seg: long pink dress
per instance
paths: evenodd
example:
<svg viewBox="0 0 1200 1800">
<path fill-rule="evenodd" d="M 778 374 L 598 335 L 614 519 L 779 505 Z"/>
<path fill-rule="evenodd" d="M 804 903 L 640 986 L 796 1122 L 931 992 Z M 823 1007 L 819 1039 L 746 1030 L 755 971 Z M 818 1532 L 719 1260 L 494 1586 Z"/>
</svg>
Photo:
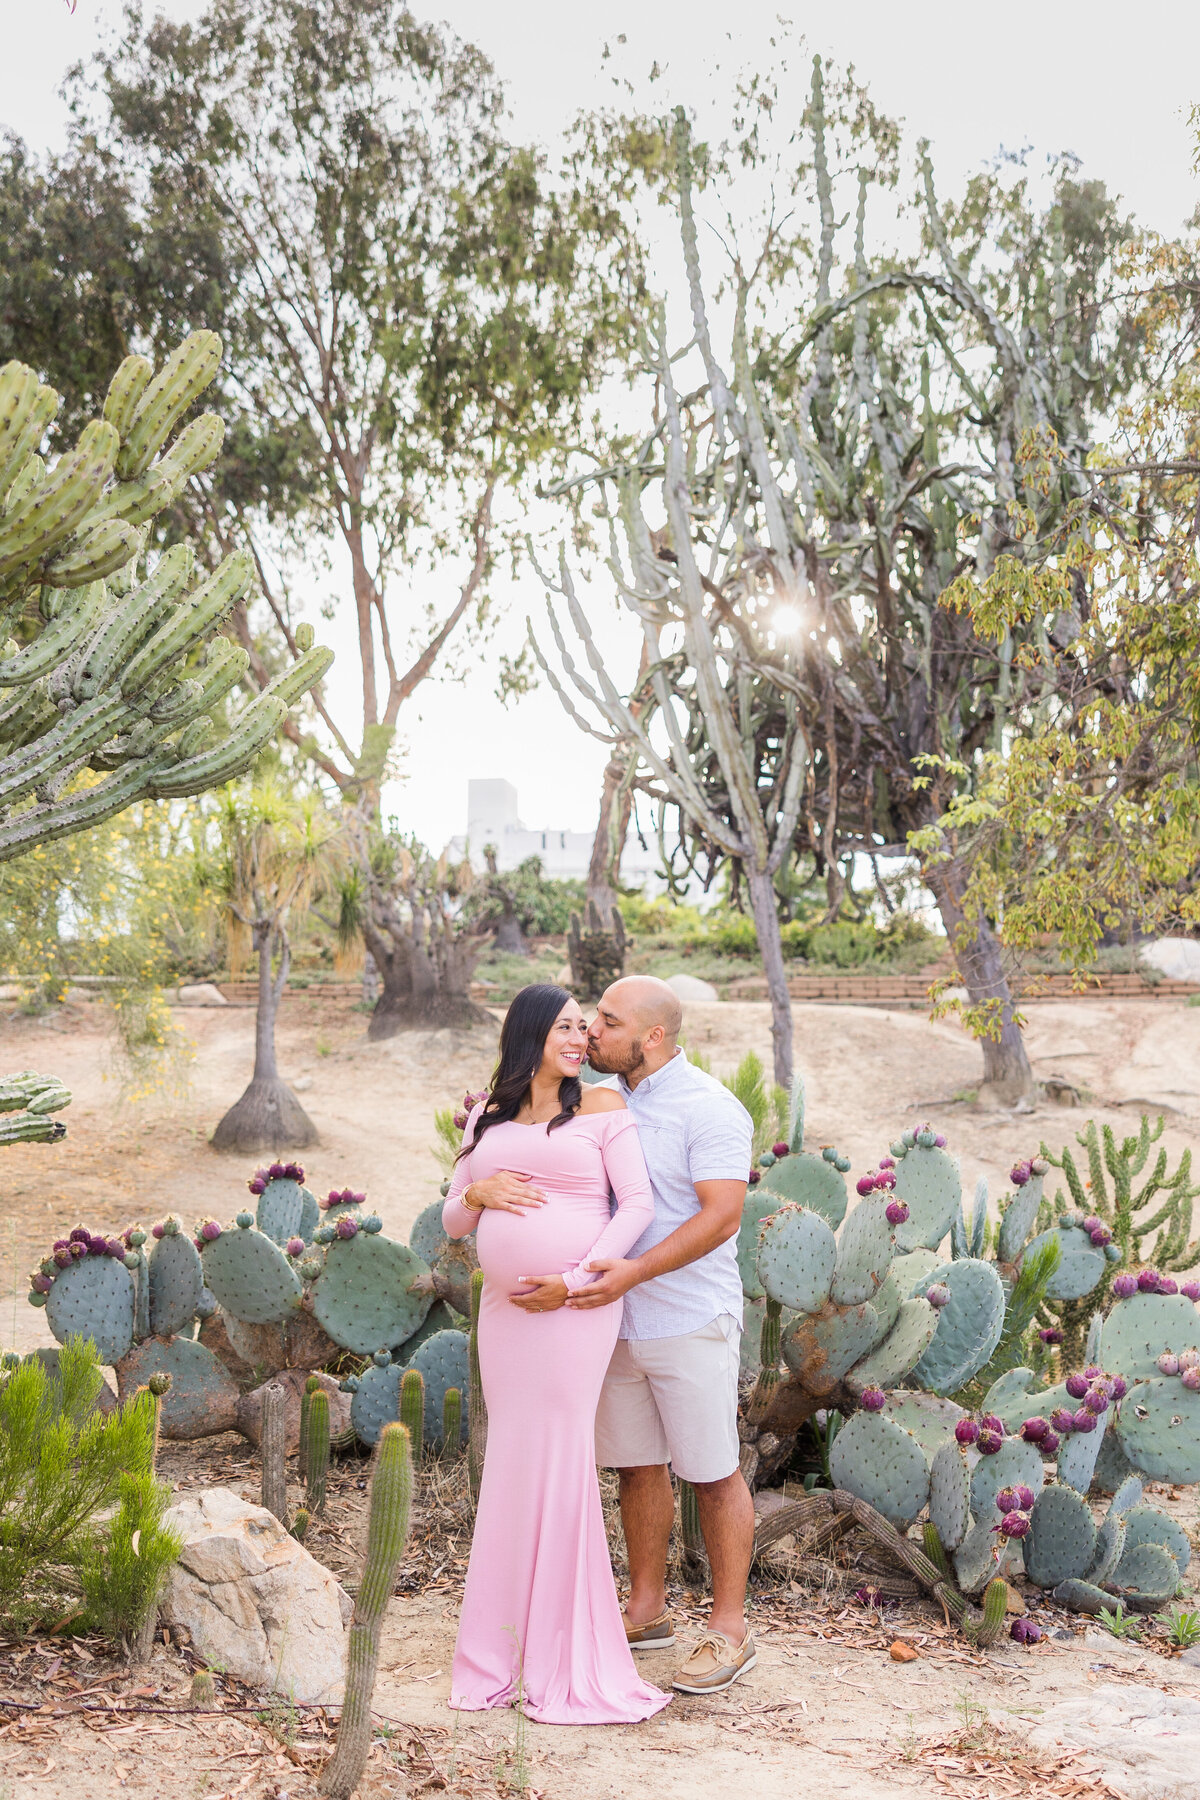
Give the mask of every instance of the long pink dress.
<svg viewBox="0 0 1200 1800">
<path fill-rule="evenodd" d="M 510 1706 L 520 1694 L 527 1716 L 544 1723 L 589 1724 L 643 1720 L 667 1704 L 670 1696 L 639 1679 L 626 1641 L 606 1541 L 594 1456 L 594 1421 L 599 1394 L 620 1326 L 621 1304 L 582 1311 L 525 1312 L 510 1302 L 521 1277 L 562 1273 L 575 1290 L 593 1279 L 579 1268 L 594 1257 L 621 1257 L 651 1221 L 654 1205 L 634 1121 L 624 1111 L 577 1115 L 548 1134 L 545 1125 L 494 1125 L 458 1167 L 442 1215 L 449 1235 L 460 1238 L 476 1228 L 479 1261 L 485 1275 L 479 1322 L 479 1353 L 488 1418 L 487 1449 L 452 1675 L 451 1705 L 464 1711 Z M 456 1197 L 468 1183 L 504 1170 L 527 1174 L 546 1197 L 544 1205 L 519 1214 L 465 1209 Z M 464 1136 L 474 1135 L 474 1111 Z M 610 1218 L 610 1188 L 618 1207 Z"/>
</svg>

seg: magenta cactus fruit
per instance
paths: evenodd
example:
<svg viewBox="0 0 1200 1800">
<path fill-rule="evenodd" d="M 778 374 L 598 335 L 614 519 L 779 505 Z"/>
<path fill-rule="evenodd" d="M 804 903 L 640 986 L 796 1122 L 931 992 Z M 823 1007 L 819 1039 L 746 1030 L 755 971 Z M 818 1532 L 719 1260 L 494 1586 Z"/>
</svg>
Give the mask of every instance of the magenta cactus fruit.
<svg viewBox="0 0 1200 1800">
<path fill-rule="evenodd" d="M 1200 1367 L 1191 1366 L 1182 1370 L 1180 1378 L 1183 1386 L 1190 1391 L 1200 1391 Z"/>
<path fill-rule="evenodd" d="M 453 1126 L 460 1131 L 465 1130 L 468 1120 L 468 1114 L 460 1110 L 453 1113 Z"/>
<path fill-rule="evenodd" d="M 1139 1282 L 1137 1277 L 1129 1273 L 1124 1273 L 1114 1278 L 1111 1290 L 1116 1299 L 1121 1300 L 1129 1298 L 1139 1290 Z"/>
<path fill-rule="evenodd" d="M 1068 1395 L 1073 1399 L 1082 1399 L 1088 1391 L 1089 1381 L 1083 1374 L 1078 1372 L 1068 1375 L 1065 1384 Z"/>
<path fill-rule="evenodd" d="M 1027 1645 L 1039 1642 L 1042 1635 L 1040 1627 L 1031 1619 L 1024 1617 L 1017 1617 L 1013 1622 L 1010 1628 L 1010 1637 L 1019 1644 Z"/>
<path fill-rule="evenodd" d="M 37 1271 L 31 1278 L 31 1287 L 34 1292 L 41 1294 L 48 1294 L 51 1290 L 53 1283 L 50 1277 Z"/>
<path fill-rule="evenodd" d="M 1200 1282 L 1191 1279 L 1180 1287 L 1180 1293 L 1193 1302 L 1200 1301 Z"/>
<path fill-rule="evenodd" d="M 1137 1286 L 1140 1291 L 1149 1293 L 1157 1291 L 1159 1280 L 1158 1272 L 1150 1268 L 1145 1268 L 1137 1275 Z"/>
<path fill-rule="evenodd" d="M 1089 1233 L 1090 1240 L 1094 1247 L 1102 1248 L 1111 1243 L 1113 1234 L 1107 1226 L 1099 1225 Z"/>
<path fill-rule="evenodd" d="M 73 1260 L 70 1248 L 63 1248 L 54 1250 L 53 1260 L 57 1267 L 62 1268 L 69 1267 Z"/>
<path fill-rule="evenodd" d="M 261 1177 L 257 1177 L 248 1182 L 248 1189 L 252 1195 L 259 1196 L 264 1192 L 267 1184 Z"/>
<path fill-rule="evenodd" d="M 879 1163 L 878 1165 L 880 1170 L 893 1170 L 895 1167 L 895 1158 L 889 1155 L 886 1155 L 879 1158 Z"/>
<path fill-rule="evenodd" d="M 1010 1486 L 1001 1489 L 996 1496 L 995 1505 L 1002 1514 L 1007 1514 L 1018 1510 L 1021 1504 L 1016 1489 Z"/>
<path fill-rule="evenodd" d="M 276 1179 L 282 1177 L 284 1173 L 284 1164 L 276 1162 L 270 1165 L 268 1173 L 271 1179 Z"/>
<path fill-rule="evenodd" d="M 951 1297 L 949 1288 L 943 1283 L 934 1283 L 926 1292 L 925 1298 L 934 1309 L 939 1310 L 948 1304 Z"/>
<path fill-rule="evenodd" d="M 790 1150 L 790 1146 L 786 1140 L 779 1140 L 772 1144 L 772 1151 L 776 1158 L 782 1158 L 787 1156 Z"/>
<path fill-rule="evenodd" d="M 1108 1410 L 1109 1402 L 1107 1395 L 1092 1390 L 1083 1399 L 1083 1409 L 1095 1417 L 1099 1417 Z"/>
<path fill-rule="evenodd" d="M 1074 1431 L 1083 1434 L 1096 1430 L 1097 1420 L 1093 1413 L 1082 1407 L 1074 1416 L 1072 1421 Z"/>
<path fill-rule="evenodd" d="M 874 1386 L 863 1389 L 860 1395 L 860 1404 L 866 1411 L 874 1413 L 882 1410 L 886 1404 L 886 1395 L 883 1390 Z"/>
<path fill-rule="evenodd" d="M 1118 1402 L 1124 1398 L 1128 1391 L 1128 1384 L 1124 1377 L 1117 1375 L 1110 1377 L 1111 1391 L 1111 1398 Z"/>
<path fill-rule="evenodd" d="M 1179 1357 L 1170 1352 L 1165 1352 L 1156 1359 L 1156 1365 L 1161 1374 L 1168 1376 L 1178 1375 L 1181 1366 Z"/>
<path fill-rule="evenodd" d="M 1001 1522 L 1001 1531 L 1006 1538 L 1019 1539 L 1027 1535 L 1030 1529 L 1030 1519 L 1025 1513 L 1018 1510 L 1014 1510 L 1005 1514 Z"/>
<path fill-rule="evenodd" d="M 977 1447 L 981 1455 L 992 1455 L 997 1453 L 1001 1448 L 1003 1441 L 1002 1433 L 986 1428 L 981 1428 L 977 1442 Z"/>
<path fill-rule="evenodd" d="M 210 1218 L 203 1221 L 200 1226 L 197 1235 L 206 1242 L 215 1241 L 221 1234 L 221 1227 L 218 1221 Z"/>
<path fill-rule="evenodd" d="M 1026 1512 L 1031 1511 L 1036 1497 L 1033 1491 L 1027 1485 L 1021 1484 L 1015 1488 L 1019 1510 Z"/>
<path fill-rule="evenodd" d="M 1179 1292 L 1178 1284 L 1173 1278 L 1166 1276 L 1159 1276 L 1156 1292 L 1161 1295 L 1175 1295 Z"/>
<path fill-rule="evenodd" d="M 980 1421 L 981 1430 L 990 1430 L 1002 1436 L 1006 1435 L 1003 1421 L 996 1415 L 985 1414 L 981 1416 Z"/>
<path fill-rule="evenodd" d="M 886 1216 L 888 1223 L 894 1226 L 902 1225 L 908 1221 L 910 1214 L 907 1204 L 902 1201 L 890 1201 L 886 1208 Z"/>
<path fill-rule="evenodd" d="M 1104 1228 L 1104 1222 L 1098 1215 L 1088 1215 L 1082 1221 L 1082 1229 L 1090 1233 L 1095 1230 Z"/>
<path fill-rule="evenodd" d="M 1186 1368 L 1200 1366 L 1200 1349 L 1191 1346 L 1180 1353 L 1179 1357 L 1181 1370 Z"/>
<path fill-rule="evenodd" d="M 294 1258 L 304 1255 L 306 1248 L 305 1240 L 299 1237 L 292 1237 L 288 1242 L 286 1248 L 288 1255 Z"/>
<path fill-rule="evenodd" d="M 1060 1329 L 1052 1327 L 1038 1329 L 1038 1336 L 1042 1343 L 1048 1346 L 1057 1346 L 1063 1342 L 1063 1334 Z"/>
<path fill-rule="evenodd" d="M 68 1235 L 68 1241 L 73 1242 L 88 1242 L 91 1234 L 84 1226 L 77 1226 L 70 1231 Z"/>
<path fill-rule="evenodd" d="M 1038 1443 L 1038 1450 L 1045 1456 L 1053 1456 L 1059 1451 L 1061 1441 L 1060 1436 L 1051 1429 Z"/>
<path fill-rule="evenodd" d="M 335 1228 L 338 1238 L 345 1240 L 351 1239 L 357 1235 L 359 1227 L 357 1219 L 343 1216 L 337 1220 Z"/>
<path fill-rule="evenodd" d="M 980 1428 L 976 1422 L 968 1418 L 964 1418 L 957 1421 L 954 1430 L 956 1440 L 960 1446 L 969 1447 L 977 1443 L 980 1433 Z"/>
<path fill-rule="evenodd" d="M 1020 1434 L 1027 1442 L 1040 1443 L 1050 1430 L 1049 1422 L 1039 1415 L 1026 1419 L 1020 1429 Z"/>
<path fill-rule="evenodd" d="M 749 1185 L 754 1185 L 761 1181 L 761 1170 L 757 1168 L 752 1168 L 749 1173 L 748 1180 Z"/>
<path fill-rule="evenodd" d="M 875 1184 L 873 1176 L 869 1175 L 859 1177 L 856 1183 L 856 1191 L 861 1197 L 865 1197 L 874 1191 Z"/>
<path fill-rule="evenodd" d="M 1069 1434 L 1074 1428 L 1074 1415 L 1070 1410 L 1064 1407 L 1058 1407 L 1052 1412 L 1050 1422 L 1054 1431 L 1064 1435 Z"/>
<path fill-rule="evenodd" d="M 151 1228 L 151 1236 L 156 1240 L 161 1240 L 164 1234 L 164 1226 L 161 1221 L 155 1223 Z"/>
<path fill-rule="evenodd" d="M 941 1149 L 946 1148 L 947 1142 L 945 1134 L 936 1132 L 934 1140 L 934 1147 Z"/>
<path fill-rule="evenodd" d="M 1010 1171 L 1010 1181 L 1017 1186 L 1024 1186 L 1031 1178 L 1031 1168 L 1029 1162 L 1017 1162 Z"/>
</svg>

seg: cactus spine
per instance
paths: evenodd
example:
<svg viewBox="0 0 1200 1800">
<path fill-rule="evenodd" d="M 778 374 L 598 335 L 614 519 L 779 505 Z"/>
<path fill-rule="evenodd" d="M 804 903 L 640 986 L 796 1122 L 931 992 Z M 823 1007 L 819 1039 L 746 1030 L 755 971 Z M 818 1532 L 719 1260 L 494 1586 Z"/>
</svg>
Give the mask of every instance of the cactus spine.
<svg viewBox="0 0 1200 1800">
<path fill-rule="evenodd" d="M 448 1458 L 455 1456 L 459 1453 L 461 1442 L 462 1397 L 460 1389 L 452 1387 L 446 1390 L 443 1401 L 442 1444 L 443 1455 Z"/>
<path fill-rule="evenodd" d="M 680 1527 L 684 1566 L 689 1575 L 696 1576 L 701 1574 L 706 1564 L 706 1550 L 700 1524 L 698 1504 L 695 1488 L 689 1481 L 679 1479 Z"/>
<path fill-rule="evenodd" d="M 306 1484 L 305 1507 L 310 1515 L 323 1513 L 326 1504 L 327 1482 L 330 1454 L 330 1412 L 328 1395 L 319 1386 L 306 1397 L 309 1402 L 307 1421 L 307 1443 L 305 1453 L 305 1476 Z"/>
<path fill-rule="evenodd" d="M 425 1384 L 420 1370 L 411 1368 L 404 1372 L 400 1382 L 399 1417 L 409 1432 L 414 1467 L 419 1466 L 423 1451 L 423 1433 L 425 1394 Z"/>
<path fill-rule="evenodd" d="M 995 1643 L 1003 1630 L 1007 1612 L 1008 1591 L 1006 1582 L 997 1576 L 987 1586 L 984 1595 L 981 1622 L 973 1622 L 964 1618 L 962 1624 L 964 1632 L 975 1646 L 983 1648 Z"/>
<path fill-rule="evenodd" d="M 308 1433 L 312 1394 L 319 1390 L 321 1385 L 318 1376 L 310 1375 L 307 1379 L 300 1403 L 298 1451 L 298 1474 L 302 1482 L 307 1482 L 308 1474 Z"/>
<path fill-rule="evenodd" d="M 285 1402 L 283 1392 L 276 1385 L 270 1385 L 263 1394 L 261 1427 L 262 1503 L 286 1528 L 288 1521 L 285 1450 Z"/>
<path fill-rule="evenodd" d="M 484 1279 L 483 1271 L 478 1269 L 472 1272 L 470 1290 L 469 1372 L 468 1405 L 469 1413 L 468 1436 L 468 1466 L 470 1491 L 473 1501 L 477 1502 L 481 1483 L 487 1435 L 487 1418 L 482 1386 L 478 1346 L 478 1323 Z"/>
<path fill-rule="evenodd" d="M 402 1423 L 387 1424 L 380 1436 L 370 1490 L 367 1554 L 349 1633 L 344 1700 L 333 1757 L 322 1772 L 318 1788 L 331 1800 L 349 1800 L 363 1776 L 371 1741 L 371 1703 L 376 1678 L 381 1627 L 398 1564 L 407 1541 L 413 1486 L 413 1473 L 409 1435 Z"/>
</svg>

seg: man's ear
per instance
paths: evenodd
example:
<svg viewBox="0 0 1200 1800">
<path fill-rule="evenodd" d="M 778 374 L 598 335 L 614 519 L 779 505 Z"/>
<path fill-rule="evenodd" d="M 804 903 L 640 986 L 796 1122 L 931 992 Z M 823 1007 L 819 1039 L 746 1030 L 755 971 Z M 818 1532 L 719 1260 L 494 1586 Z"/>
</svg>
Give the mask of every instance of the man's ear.
<svg viewBox="0 0 1200 1800">
<path fill-rule="evenodd" d="M 652 1043 L 655 1049 L 662 1043 L 666 1035 L 664 1027 L 659 1023 L 650 1028 L 643 1039 L 643 1043 Z"/>
</svg>

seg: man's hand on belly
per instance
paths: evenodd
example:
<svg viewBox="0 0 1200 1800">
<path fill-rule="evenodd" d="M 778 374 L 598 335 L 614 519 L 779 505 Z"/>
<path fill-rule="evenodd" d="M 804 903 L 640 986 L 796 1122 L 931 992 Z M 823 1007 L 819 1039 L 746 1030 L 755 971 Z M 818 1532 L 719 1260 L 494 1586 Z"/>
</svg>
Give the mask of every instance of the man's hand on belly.
<svg viewBox="0 0 1200 1800">
<path fill-rule="evenodd" d="M 562 1307 L 568 1298 L 568 1289 L 561 1274 L 520 1277 L 521 1283 L 531 1291 L 511 1295 L 510 1300 L 516 1306 L 528 1312 L 547 1312 Z"/>
<path fill-rule="evenodd" d="M 588 1272 L 601 1271 L 600 1279 L 573 1293 L 565 1300 L 568 1308 L 583 1310 L 611 1304 L 621 1299 L 625 1293 L 642 1279 L 642 1272 L 637 1262 L 629 1259 L 601 1259 L 584 1265 Z"/>
</svg>

